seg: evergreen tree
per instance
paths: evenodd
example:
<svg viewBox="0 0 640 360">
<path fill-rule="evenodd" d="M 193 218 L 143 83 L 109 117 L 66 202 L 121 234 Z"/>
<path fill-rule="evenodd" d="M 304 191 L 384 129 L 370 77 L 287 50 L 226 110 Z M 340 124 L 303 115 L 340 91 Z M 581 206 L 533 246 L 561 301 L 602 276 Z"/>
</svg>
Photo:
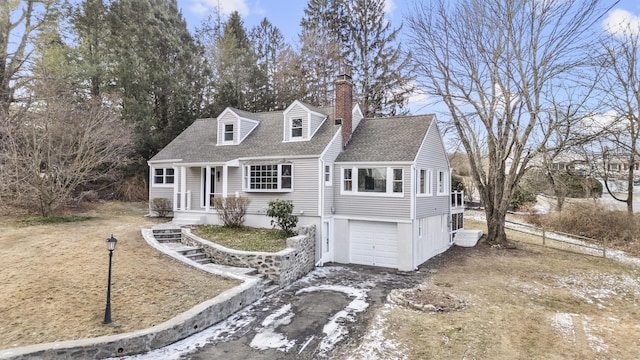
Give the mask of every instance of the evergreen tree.
<svg viewBox="0 0 640 360">
<path fill-rule="evenodd" d="M 361 102 L 366 117 L 402 114 L 407 112 L 408 94 L 413 91 L 411 72 L 410 56 L 404 55 L 397 39 L 400 28 L 393 29 L 384 12 L 385 0 L 309 0 L 301 23 L 302 31 L 299 36 L 303 61 L 302 71 L 298 75 L 308 84 L 306 101 L 320 105 L 333 103 L 333 85 L 336 75 L 343 73 L 351 73 L 354 83 L 357 100 Z"/>
<path fill-rule="evenodd" d="M 250 33 L 250 38 L 254 46 L 258 66 L 261 72 L 265 73 L 267 77 L 264 90 L 263 103 L 260 107 L 264 110 L 274 110 L 283 108 L 282 106 L 280 89 L 273 85 L 279 71 L 279 64 L 278 60 L 280 55 L 285 48 L 284 37 L 278 28 L 272 25 L 265 17 L 259 25 L 253 28 Z"/>
<path fill-rule="evenodd" d="M 79 75 L 85 83 L 89 93 L 92 98 L 99 99 L 102 93 L 108 85 L 112 83 L 113 77 L 109 72 L 113 60 L 111 54 L 109 43 L 109 30 L 107 21 L 108 9 L 103 0 L 86 0 L 73 7 L 70 11 L 70 22 L 75 33 L 76 52 L 79 57 L 78 65 Z"/>
<path fill-rule="evenodd" d="M 269 109 L 267 94 L 267 73 L 257 65 L 253 44 L 246 33 L 242 20 L 238 12 L 233 12 L 224 26 L 222 37 L 218 38 L 214 77 L 216 86 L 215 95 L 216 115 L 224 109 L 229 106 L 248 111 L 260 111 Z"/>
<path fill-rule="evenodd" d="M 316 105 L 325 105 L 333 103 L 334 95 L 333 85 L 336 75 L 345 71 L 344 62 L 346 55 L 349 34 L 347 26 L 350 20 L 346 16 L 345 0 L 309 0 L 300 24 L 302 30 L 299 36 L 303 65 L 297 81 L 304 81 L 307 85 L 307 96 L 304 100 Z"/>
<path fill-rule="evenodd" d="M 108 19 L 115 62 L 115 84 L 122 97 L 123 117 L 136 126 L 137 144 L 137 152 L 141 159 L 148 159 L 163 147 L 189 125 L 199 115 L 202 85 L 200 76 L 202 51 L 195 43 L 178 8 L 175 0 L 116 0 L 111 3 Z"/>
<path fill-rule="evenodd" d="M 401 48 L 397 38 L 400 28 L 392 29 L 391 24 L 385 17 L 384 8 L 385 0 L 352 0 L 350 29 L 351 49 L 348 58 L 353 67 L 353 75 L 356 92 L 366 117 L 382 116 L 402 114 L 407 112 L 408 95 L 413 91 L 411 72 L 410 56 L 402 54 Z"/>
</svg>

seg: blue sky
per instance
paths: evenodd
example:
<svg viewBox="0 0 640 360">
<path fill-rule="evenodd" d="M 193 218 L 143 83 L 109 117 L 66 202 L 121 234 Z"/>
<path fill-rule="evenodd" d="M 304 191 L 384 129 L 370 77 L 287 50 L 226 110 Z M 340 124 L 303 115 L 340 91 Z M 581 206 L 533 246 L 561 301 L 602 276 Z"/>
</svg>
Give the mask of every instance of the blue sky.
<svg viewBox="0 0 640 360">
<path fill-rule="evenodd" d="M 236 10 L 240 13 L 245 23 L 247 30 L 256 25 L 265 17 L 273 24 L 279 28 L 285 37 L 286 41 L 291 44 L 297 43 L 298 38 L 297 35 L 300 29 L 299 25 L 305 8 L 307 4 L 307 0 L 177 0 L 179 7 L 180 7 L 190 29 L 192 29 L 199 25 L 207 17 L 211 10 L 219 6 L 222 14 L 228 14 Z M 388 16 L 395 28 L 401 21 L 402 15 L 395 3 L 404 1 L 402 0 L 387 0 Z M 406 1 L 407 5 L 411 3 Z"/>
<path fill-rule="evenodd" d="M 292 44 L 297 42 L 297 35 L 300 29 L 299 25 L 307 0 L 177 0 L 190 29 L 194 29 L 205 19 L 212 9 L 219 7 L 222 14 L 228 14 L 236 10 L 240 13 L 245 23 L 245 27 L 249 29 L 257 24 L 265 17 L 281 30 L 287 42 Z M 610 19 L 614 20 L 621 19 L 629 19 L 640 24 L 640 0 L 622 0 L 610 14 Z M 391 21 L 393 27 L 399 26 L 402 22 L 403 15 L 409 11 L 415 1 L 411 0 L 387 0 L 387 16 Z"/>
<path fill-rule="evenodd" d="M 298 42 L 299 25 L 308 0 L 176 0 L 188 25 L 191 30 L 200 25 L 215 8 L 219 7 L 224 16 L 236 10 L 240 13 L 248 30 L 259 23 L 265 17 L 273 24 L 280 29 L 288 43 L 294 45 Z M 607 26 L 615 28 L 615 24 L 624 23 L 629 23 L 640 31 L 640 0 L 621 0 L 607 15 L 600 24 L 603 28 Z M 386 9 L 387 17 L 394 28 L 399 26 L 402 22 L 403 18 L 410 10 L 414 4 L 414 0 L 387 0 Z M 416 94 L 410 100 L 410 111 L 415 114 L 427 111 L 432 106 L 425 95 Z"/>
</svg>

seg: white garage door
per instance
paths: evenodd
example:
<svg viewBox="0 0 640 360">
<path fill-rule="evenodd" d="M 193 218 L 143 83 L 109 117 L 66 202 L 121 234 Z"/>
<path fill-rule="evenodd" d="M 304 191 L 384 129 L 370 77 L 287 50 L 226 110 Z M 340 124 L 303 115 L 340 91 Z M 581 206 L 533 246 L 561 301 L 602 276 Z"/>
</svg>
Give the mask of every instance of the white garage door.
<svg viewBox="0 0 640 360">
<path fill-rule="evenodd" d="M 385 267 L 397 268 L 398 264 L 397 259 L 398 252 L 397 245 L 397 227 L 395 223 L 386 223 L 363 221 L 351 221 L 350 224 L 350 262 L 356 264 L 369 265 Z"/>
</svg>

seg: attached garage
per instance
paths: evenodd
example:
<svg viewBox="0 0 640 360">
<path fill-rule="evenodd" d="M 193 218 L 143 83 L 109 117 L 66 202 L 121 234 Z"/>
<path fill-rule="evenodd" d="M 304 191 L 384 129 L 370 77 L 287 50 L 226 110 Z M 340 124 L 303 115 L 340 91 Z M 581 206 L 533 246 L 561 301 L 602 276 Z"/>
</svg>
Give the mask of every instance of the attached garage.
<svg viewBox="0 0 640 360">
<path fill-rule="evenodd" d="M 349 221 L 350 248 L 350 262 L 356 264 L 395 268 L 398 268 L 398 250 L 397 227 L 396 223 L 377 222 L 365 221 Z"/>
</svg>

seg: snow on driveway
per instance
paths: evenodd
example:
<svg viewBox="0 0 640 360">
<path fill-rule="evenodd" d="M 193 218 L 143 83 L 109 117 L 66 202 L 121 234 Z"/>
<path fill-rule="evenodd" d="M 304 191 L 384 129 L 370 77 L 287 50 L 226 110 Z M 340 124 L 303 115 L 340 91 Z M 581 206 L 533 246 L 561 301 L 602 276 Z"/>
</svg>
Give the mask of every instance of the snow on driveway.
<svg viewBox="0 0 640 360">
<path fill-rule="evenodd" d="M 381 334 L 356 334 L 363 319 L 361 315 L 375 303 L 384 302 L 388 289 L 417 281 L 420 277 L 400 275 L 382 270 L 353 268 L 338 266 L 319 267 L 295 283 L 249 306 L 225 320 L 192 336 L 168 346 L 148 353 L 124 358 L 134 360 L 196 358 L 209 358 L 223 352 L 230 359 L 247 359 L 260 354 L 261 358 L 276 358 L 289 359 L 327 357 L 331 358 L 336 347 L 347 339 L 359 339 L 379 343 Z M 375 299 L 371 299 L 372 289 L 377 289 Z M 390 349 L 394 344 L 386 344 Z"/>
</svg>

